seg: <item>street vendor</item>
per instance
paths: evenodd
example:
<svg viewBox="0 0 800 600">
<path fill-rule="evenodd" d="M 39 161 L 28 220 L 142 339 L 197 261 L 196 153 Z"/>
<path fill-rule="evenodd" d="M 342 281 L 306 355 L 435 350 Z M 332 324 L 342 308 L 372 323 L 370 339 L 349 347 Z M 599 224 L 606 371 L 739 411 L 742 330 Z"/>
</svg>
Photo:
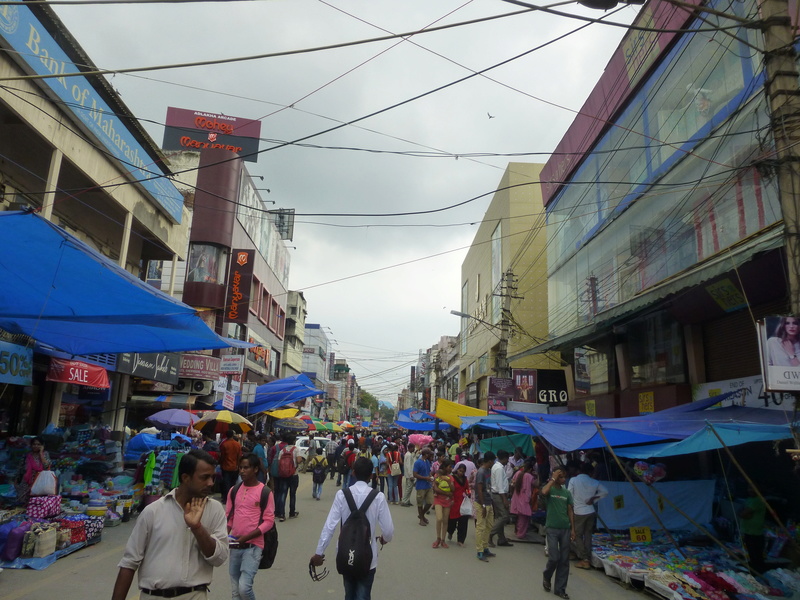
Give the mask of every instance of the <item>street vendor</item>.
<svg viewBox="0 0 800 600">
<path fill-rule="evenodd" d="M 50 469 L 51 465 L 49 454 L 45 451 L 43 442 L 40 437 L 36 437 L 31 440 L 30 451 L 26 454 L 23 466 L 24 471 L 21 481 L 18 485 L 17 490 L 17 499 L 19 504 L 27 504 L 30 495 L 30 491 L 36 479 L 41 472 Z"/>
</svg>

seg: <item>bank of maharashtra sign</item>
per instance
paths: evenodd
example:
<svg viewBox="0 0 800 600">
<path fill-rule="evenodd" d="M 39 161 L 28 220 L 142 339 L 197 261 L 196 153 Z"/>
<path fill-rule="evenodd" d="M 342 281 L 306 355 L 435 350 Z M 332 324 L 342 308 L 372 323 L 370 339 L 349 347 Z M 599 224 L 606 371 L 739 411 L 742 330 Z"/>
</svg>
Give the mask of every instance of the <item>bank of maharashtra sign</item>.
<svg viewBox="0 0 800 600">
<path fill-rule="evenodd" d="M 152 166 L 154 160 L 129 131 L 126 125 L 100 96 L 88 79 L 81 75 L 66 76 L 79 71 L 69 57 L 36 17 L 29 8 L 19 5 L 0 5 L 0 46 L 14 50 L 8 55 L 24 65 L 26 70 L 42 76 L 52 76 L 40 80 L 41 84 L 47 86 L 61 101 L 61 109 L 71 113 L 121 162 L 121 166 L 129 171 L 131 178 L 137 181 L 175 222 L 181 223 L 183 196 L 158 167 Z"/>
<path fill-rule="evenodd" d="M 800 391 L 800 316 L 772 316 L 758 322 L 757 326 L 761 363 L 765 389 L 772 392 L 789 391 Z"/>
</svg>

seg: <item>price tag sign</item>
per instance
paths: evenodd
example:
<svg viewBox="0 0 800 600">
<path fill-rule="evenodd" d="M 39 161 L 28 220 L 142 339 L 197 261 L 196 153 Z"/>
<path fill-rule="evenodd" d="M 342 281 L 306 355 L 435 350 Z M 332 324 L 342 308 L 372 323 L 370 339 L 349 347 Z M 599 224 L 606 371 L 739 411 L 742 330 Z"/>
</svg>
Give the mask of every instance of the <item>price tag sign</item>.
<svg viewBox="0 0 800 600">
<path fill-rule="evenodd" d="M 632 542 L 639 543 L 650 543 L 652 540 L 650 527 L 630 527 L 630 538 Z"/>
</svg>

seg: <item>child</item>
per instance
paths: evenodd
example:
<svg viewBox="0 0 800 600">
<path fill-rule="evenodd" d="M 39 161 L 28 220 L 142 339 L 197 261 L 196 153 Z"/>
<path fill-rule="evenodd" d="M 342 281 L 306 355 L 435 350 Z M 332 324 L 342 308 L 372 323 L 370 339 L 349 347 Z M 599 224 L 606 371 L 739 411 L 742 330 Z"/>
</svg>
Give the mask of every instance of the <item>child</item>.
<svg viewBox="0 0 800 600">
<path fill-rule="evenodd" d="M 322 487 L 326 477 L 326 470 L 328 466 L 327 459 L 322 454 L 324 449 L 318 446 L 316 449 L 316 454 L 307 465 L 307 470 L 312 471 L 312 497 L 319 501 L 321 497 Z"/>
<path fill-rule="evenodd" d="M 442 459 L 433 482 L 434 502 L 436 517 L 436 532 L 437 538 L 432 547 L 436 548 L 440 547 L 445 548 L 449 547 L 445 540 L 449 521 L 450 510 L 453 503 L 454 489 L 454 483 L 450 474 L 453 462 L 448 459 Z"/>
</svg>

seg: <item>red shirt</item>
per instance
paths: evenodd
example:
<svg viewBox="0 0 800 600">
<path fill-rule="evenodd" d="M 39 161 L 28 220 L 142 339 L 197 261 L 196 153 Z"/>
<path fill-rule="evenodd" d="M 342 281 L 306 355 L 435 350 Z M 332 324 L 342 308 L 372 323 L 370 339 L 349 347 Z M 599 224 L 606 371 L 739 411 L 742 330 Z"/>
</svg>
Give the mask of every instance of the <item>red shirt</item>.
<svg viewBox="0 0 800 600">
<path fill-rule="evenodd" d="M 220 444 L 220 466 L 223 471 L 238 471 L 239 461 L 242 455 L 242 446 L 233 438 L 228 438 Z"/>
</svg>

